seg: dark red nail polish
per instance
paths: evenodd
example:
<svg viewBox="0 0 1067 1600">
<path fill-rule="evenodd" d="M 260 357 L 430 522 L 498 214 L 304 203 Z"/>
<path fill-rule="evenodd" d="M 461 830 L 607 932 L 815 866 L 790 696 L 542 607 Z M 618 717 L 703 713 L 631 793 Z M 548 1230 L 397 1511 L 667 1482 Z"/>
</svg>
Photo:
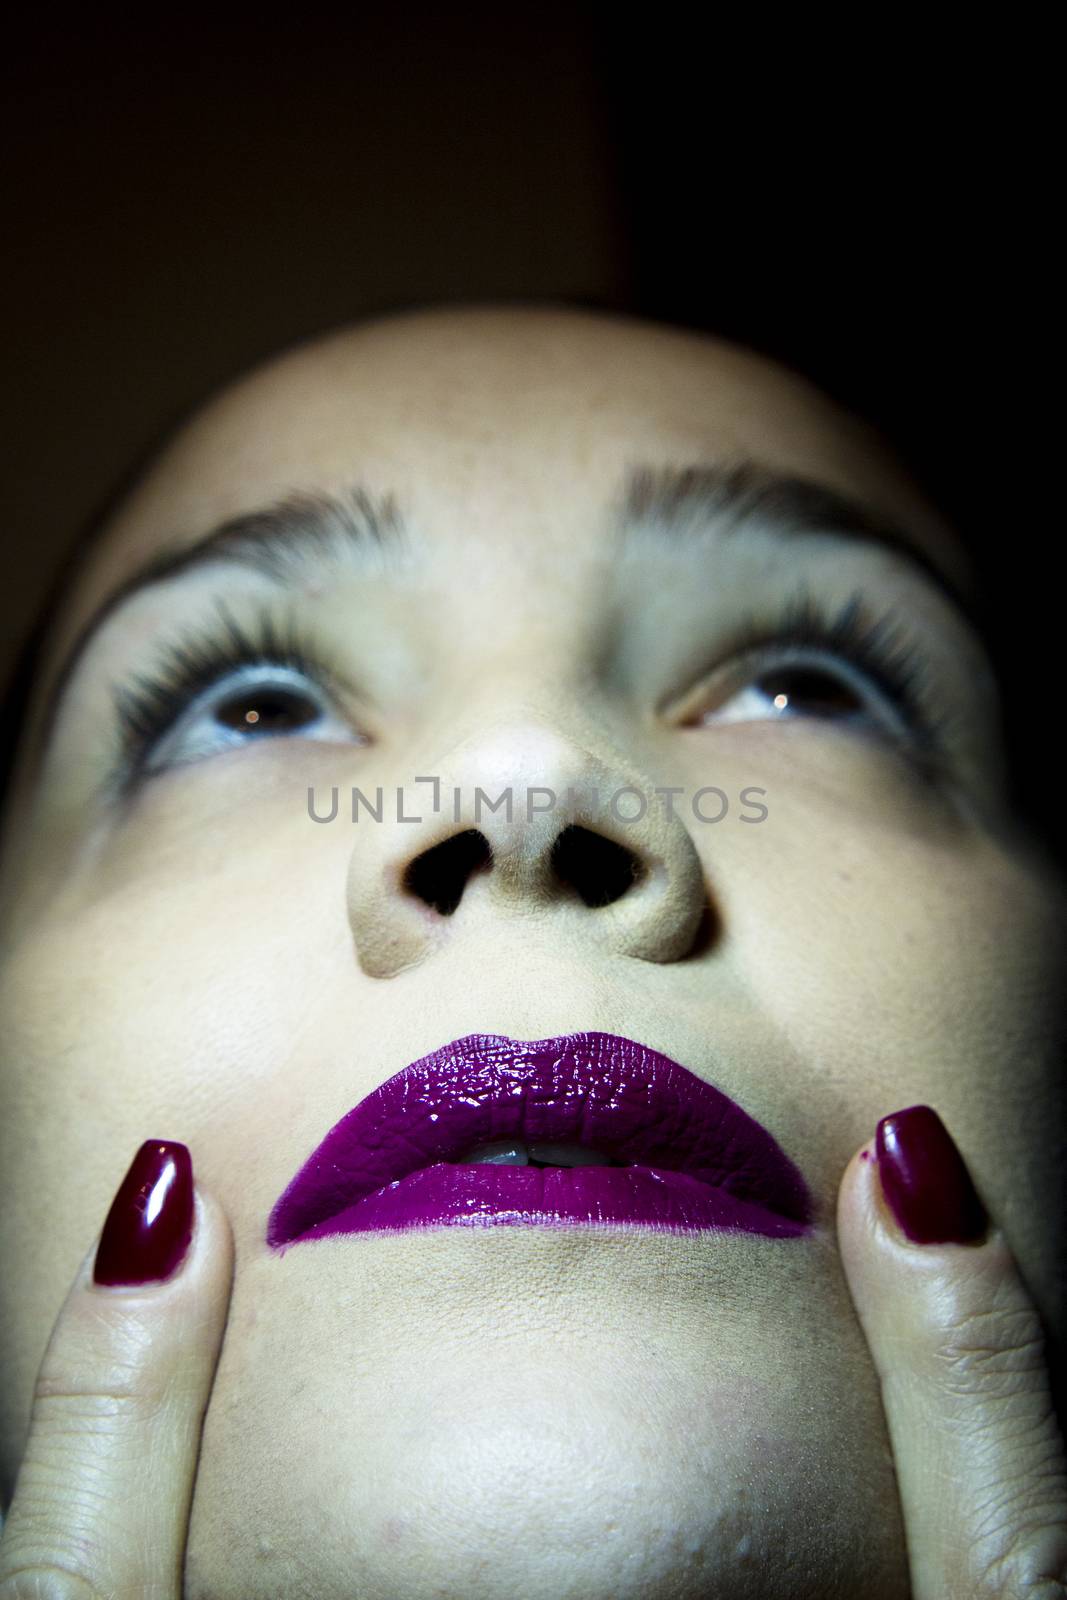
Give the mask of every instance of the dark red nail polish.
<svg viewBox="0 0 1067 1600">
<path fill-rule="evenodd" d="M 189 1148 L 181 1142 L 149 1139 L 140 1147 L 114 1199 L 105 1223 L 94 1263 L 93 1281 L 102 1285 L 134 1286 L 170 1277 L 185 1256 L 192 1237 L 194 1209 L 192 1163 Z"/>
<path fill-rule="evenodd" d="M 878 1122 L 876 1138 L 877 1165 L 885 1198 L 904 1234 L 915 1243 L 974 1243 L 985 1234 L 989 1220 L 960 1153 L 937 1113 L 928 1105 L 917 1105 L 899 1111 Z"/>
</svg>

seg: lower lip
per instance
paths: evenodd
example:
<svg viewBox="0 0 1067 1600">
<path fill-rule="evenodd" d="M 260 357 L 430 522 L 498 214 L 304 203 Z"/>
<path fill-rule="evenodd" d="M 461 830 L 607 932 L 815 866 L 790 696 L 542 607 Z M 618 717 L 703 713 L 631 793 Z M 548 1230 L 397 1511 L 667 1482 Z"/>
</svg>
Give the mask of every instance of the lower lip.
<svg viewBox="0 0 1067 1600">
<path fill-rule="evenodd" d="M 441 1162 L 419 1170 L 380 1189 L 302 1233 L 293 1243 L 364 1231 L 395 1231 L 428 1226 L 486 1226 L 509 1225 L 572 1226 L 630 1225 L 668 1232 L 691 1232 L 716 1229 L 775 1237 L 799 1237 L 811 1231 L 808 1226 L 736 1197 L 678 1171 L 639 1166 L 554 1168 Z"/>
</svg>

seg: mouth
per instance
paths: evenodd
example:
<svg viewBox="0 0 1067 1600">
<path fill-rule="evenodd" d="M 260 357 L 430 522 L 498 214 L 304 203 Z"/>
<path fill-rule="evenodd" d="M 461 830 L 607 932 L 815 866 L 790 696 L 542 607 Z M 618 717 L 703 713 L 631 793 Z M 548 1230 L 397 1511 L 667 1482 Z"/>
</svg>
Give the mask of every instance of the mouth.
<svg viewBox="0 0 1067 1600">
<path fill-rule="evenodd" d="M 470 1035 L 443 1046 L 390 1078 L 338 1121 L 288 1184 L 269 1214 L 267 1244 L 275 1249 L 344 1233 L 442 1225 L 618 1225 L 687 1232 L 711 1227 L 781 1237 L 799 1237 L 810 1230 L 813 1202 L 803 1176 L 767 1130 L 728 1096 L 665 1055 L 627 1038 L 600 1032 L 587 1032 L 538 1041 L 517 1041 L 501 1035 Z"/>
</svg>

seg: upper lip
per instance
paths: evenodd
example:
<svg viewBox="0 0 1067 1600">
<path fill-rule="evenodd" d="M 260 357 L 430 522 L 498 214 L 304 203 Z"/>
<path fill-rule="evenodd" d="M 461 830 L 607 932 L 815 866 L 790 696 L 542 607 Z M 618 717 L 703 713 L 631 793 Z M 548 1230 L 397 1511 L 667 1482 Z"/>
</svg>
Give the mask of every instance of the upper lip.
<svg viewBox="0 0 1067 1600">
<path fill-rule="evenodd" d="M 597 1031 L 535 1041 L 517 1041 L 502 1035 L 471 1034 L 446 1045 L 392 1076 L 339 1120 L 292 1179 L 270 1212 L 268 1243 L 283 1245 L 386 1185 L 435 1162 L 455 1161 L 477 1145 L 504 1139 L 579 1144 L 626 1162 L 683 1171 L 739 1198 L 801 1222 L 810 1220 L 811 1200 L 803 1176 L 767 1130 L 724 1093 L 662 1053 L 626 1038 Z"/>
</svg>

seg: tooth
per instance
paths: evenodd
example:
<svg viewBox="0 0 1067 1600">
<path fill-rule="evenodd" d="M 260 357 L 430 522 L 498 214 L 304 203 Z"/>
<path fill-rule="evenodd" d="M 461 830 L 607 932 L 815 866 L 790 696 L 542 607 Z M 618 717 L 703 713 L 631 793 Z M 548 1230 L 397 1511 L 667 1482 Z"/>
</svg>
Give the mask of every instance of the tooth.
<svg viewBox="0 0 1067 1600">
<path fill-rule="evenodd" d="M 528 1149 L 522 1142 L 508 1141 L 500 1141 L 481 1145 L 460 1160 L 465 1164 L 497 1164 L 526 1165 L 529 1161 Z"/>
<path fill-rule="evenodd" d="M 610 1165 L 611 1159 L 592 1150 L 575 1145 L 543 1143 L 528 1145 L 530 1159 L 548 1164 L 561 1166 Z"/>
<path fill-rule="evenodd" d="M 465 1164 L 498 1164 L 525 1165 L 533 1161 L 548 1165 L 567 1167 L 594 1165 L 600 1166 L 621 1164 L 594 1151 L 570 1144 L 535 1143 L 529 1145 L 520 1141 L 497 1141 L 479 1146 L 460 1160 Z"/>
</svg>

